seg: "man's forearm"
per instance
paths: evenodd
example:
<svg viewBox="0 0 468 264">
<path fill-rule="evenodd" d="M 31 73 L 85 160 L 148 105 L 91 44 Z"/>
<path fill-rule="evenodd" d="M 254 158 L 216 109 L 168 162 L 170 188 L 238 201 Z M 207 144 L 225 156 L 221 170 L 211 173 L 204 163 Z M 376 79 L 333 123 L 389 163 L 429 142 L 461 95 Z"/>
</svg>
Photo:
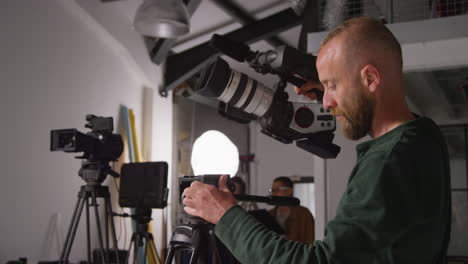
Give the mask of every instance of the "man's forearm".
<svg viewBox="0 0 468 264">
<path fill-rule="evenodd" d="M 234 206 L 225 213 L 216 226 L 215 233 L 222 242 L 241 263 L 246 264 L 251 263 L 255 264 L 266 263 L 317 263 L 316 248 L 312 245 L 288 240 L 267 228 L 239 206 Z"/>
</svg>

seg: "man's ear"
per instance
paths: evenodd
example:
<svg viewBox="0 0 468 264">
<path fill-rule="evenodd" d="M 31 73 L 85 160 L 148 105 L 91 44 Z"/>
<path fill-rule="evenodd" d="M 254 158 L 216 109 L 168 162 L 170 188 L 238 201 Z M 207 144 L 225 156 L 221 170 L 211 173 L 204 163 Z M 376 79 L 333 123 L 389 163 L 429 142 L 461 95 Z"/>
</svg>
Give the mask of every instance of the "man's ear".
<svg viewBox="0 0 468 264">
<path fill-rule="evenodd" d="M 381 79 L 380 73 L 378 69 L 373 65 L 371 64 L 366 64 L 361 70 L 361 80 L 364 85 L 368 88 L 368 91 L 372 93 L 376 91 L 378 86 L 379 86 Z"/>
</svg>

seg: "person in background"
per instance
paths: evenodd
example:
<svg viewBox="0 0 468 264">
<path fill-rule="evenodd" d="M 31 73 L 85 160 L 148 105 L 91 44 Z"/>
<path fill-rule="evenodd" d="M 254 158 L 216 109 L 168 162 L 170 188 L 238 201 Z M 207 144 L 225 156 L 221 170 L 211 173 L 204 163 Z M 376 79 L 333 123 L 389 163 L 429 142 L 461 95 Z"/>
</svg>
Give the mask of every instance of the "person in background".
<svg viewBox="0 0 468 264">
<path fill-rule="evenodd" d="M 287 239 L 307 243 L 312 243 L 315 241 L 314 224 L 314 218 L 311 213 L 306 207 L 298 206 L 276 206 L 269 211 L 272 216 L 285 232 Z M 294 185 L 290 178 L 286 177 L 276 177 L 273 182 L 270 191 L 271 195 L 276 196 L 293 197 Z"/>
</svg>

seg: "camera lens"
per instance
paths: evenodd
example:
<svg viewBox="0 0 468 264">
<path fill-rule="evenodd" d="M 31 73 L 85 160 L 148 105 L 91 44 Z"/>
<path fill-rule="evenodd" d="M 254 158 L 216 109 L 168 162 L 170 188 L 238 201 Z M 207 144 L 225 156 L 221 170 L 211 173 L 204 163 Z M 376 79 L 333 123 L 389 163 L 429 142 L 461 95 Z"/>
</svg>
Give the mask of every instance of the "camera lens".
<svg viewBox="0 0 468 264">
<path fill-rule="evenodd" d="M 302 107 L 298 109 L 295 114 L 294 119 L 296 123 L 299 127 L 306 128 L 313 124 L 314 120 L 314 113 L 309 108 L 305 107 Z"/>
<path fill-rule="evenodd" d="M 227 63 L 227 62 L 218 57 L 217 61 L 204 69 L 201 75 L 201 80 L 195 90 L 199 94 L 210 97 L 215 97 L 219 100 L 228 104 L 229 105 L 259 117 L 263 116 L 268 111 L 273 99 L 273 91 L 267 88 L 245 74 L 232 70 Z"/>
</svg>

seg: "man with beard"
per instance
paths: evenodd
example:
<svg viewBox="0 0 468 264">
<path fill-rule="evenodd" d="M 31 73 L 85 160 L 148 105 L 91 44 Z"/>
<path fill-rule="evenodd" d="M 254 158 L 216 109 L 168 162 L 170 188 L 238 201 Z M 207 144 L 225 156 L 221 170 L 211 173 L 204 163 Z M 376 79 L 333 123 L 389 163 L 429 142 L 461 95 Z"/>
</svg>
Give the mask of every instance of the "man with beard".
<svg viewBox="0 0 468 264">
<path fill-rule="evenodd" d="M 220 189 L 197 182 L 185 190 L 185 211 L 216 224 L 215 233 L 241 263 L 443 263 L 450 235 L 451 210 L 449 162 L 446 145 L 437 125 L 427 117 L 420 117 L 411 113 L 404 99 L 401 46 L 391 32 L 379 21 L 369 18 L 354 18 L 332 30 L 321 44 L 316 64 L 321 84 L 309 83 L 295 90 L 311 99 L 316 97 L 309 92 L 312 88 L 324 89 L 323 103 L 336 117 L 345 136 L 353 141 L 369 134 L 373 139 L 356 146 L 357 160 L 349 178 L 346 190 L 338 206 L 335 218 L 327 224 L 325 239 L 310 245 L 284 239 L 265 229 L 239 207 L 225 185 L 226 177 L 220 179 Z"/>
</svg>

